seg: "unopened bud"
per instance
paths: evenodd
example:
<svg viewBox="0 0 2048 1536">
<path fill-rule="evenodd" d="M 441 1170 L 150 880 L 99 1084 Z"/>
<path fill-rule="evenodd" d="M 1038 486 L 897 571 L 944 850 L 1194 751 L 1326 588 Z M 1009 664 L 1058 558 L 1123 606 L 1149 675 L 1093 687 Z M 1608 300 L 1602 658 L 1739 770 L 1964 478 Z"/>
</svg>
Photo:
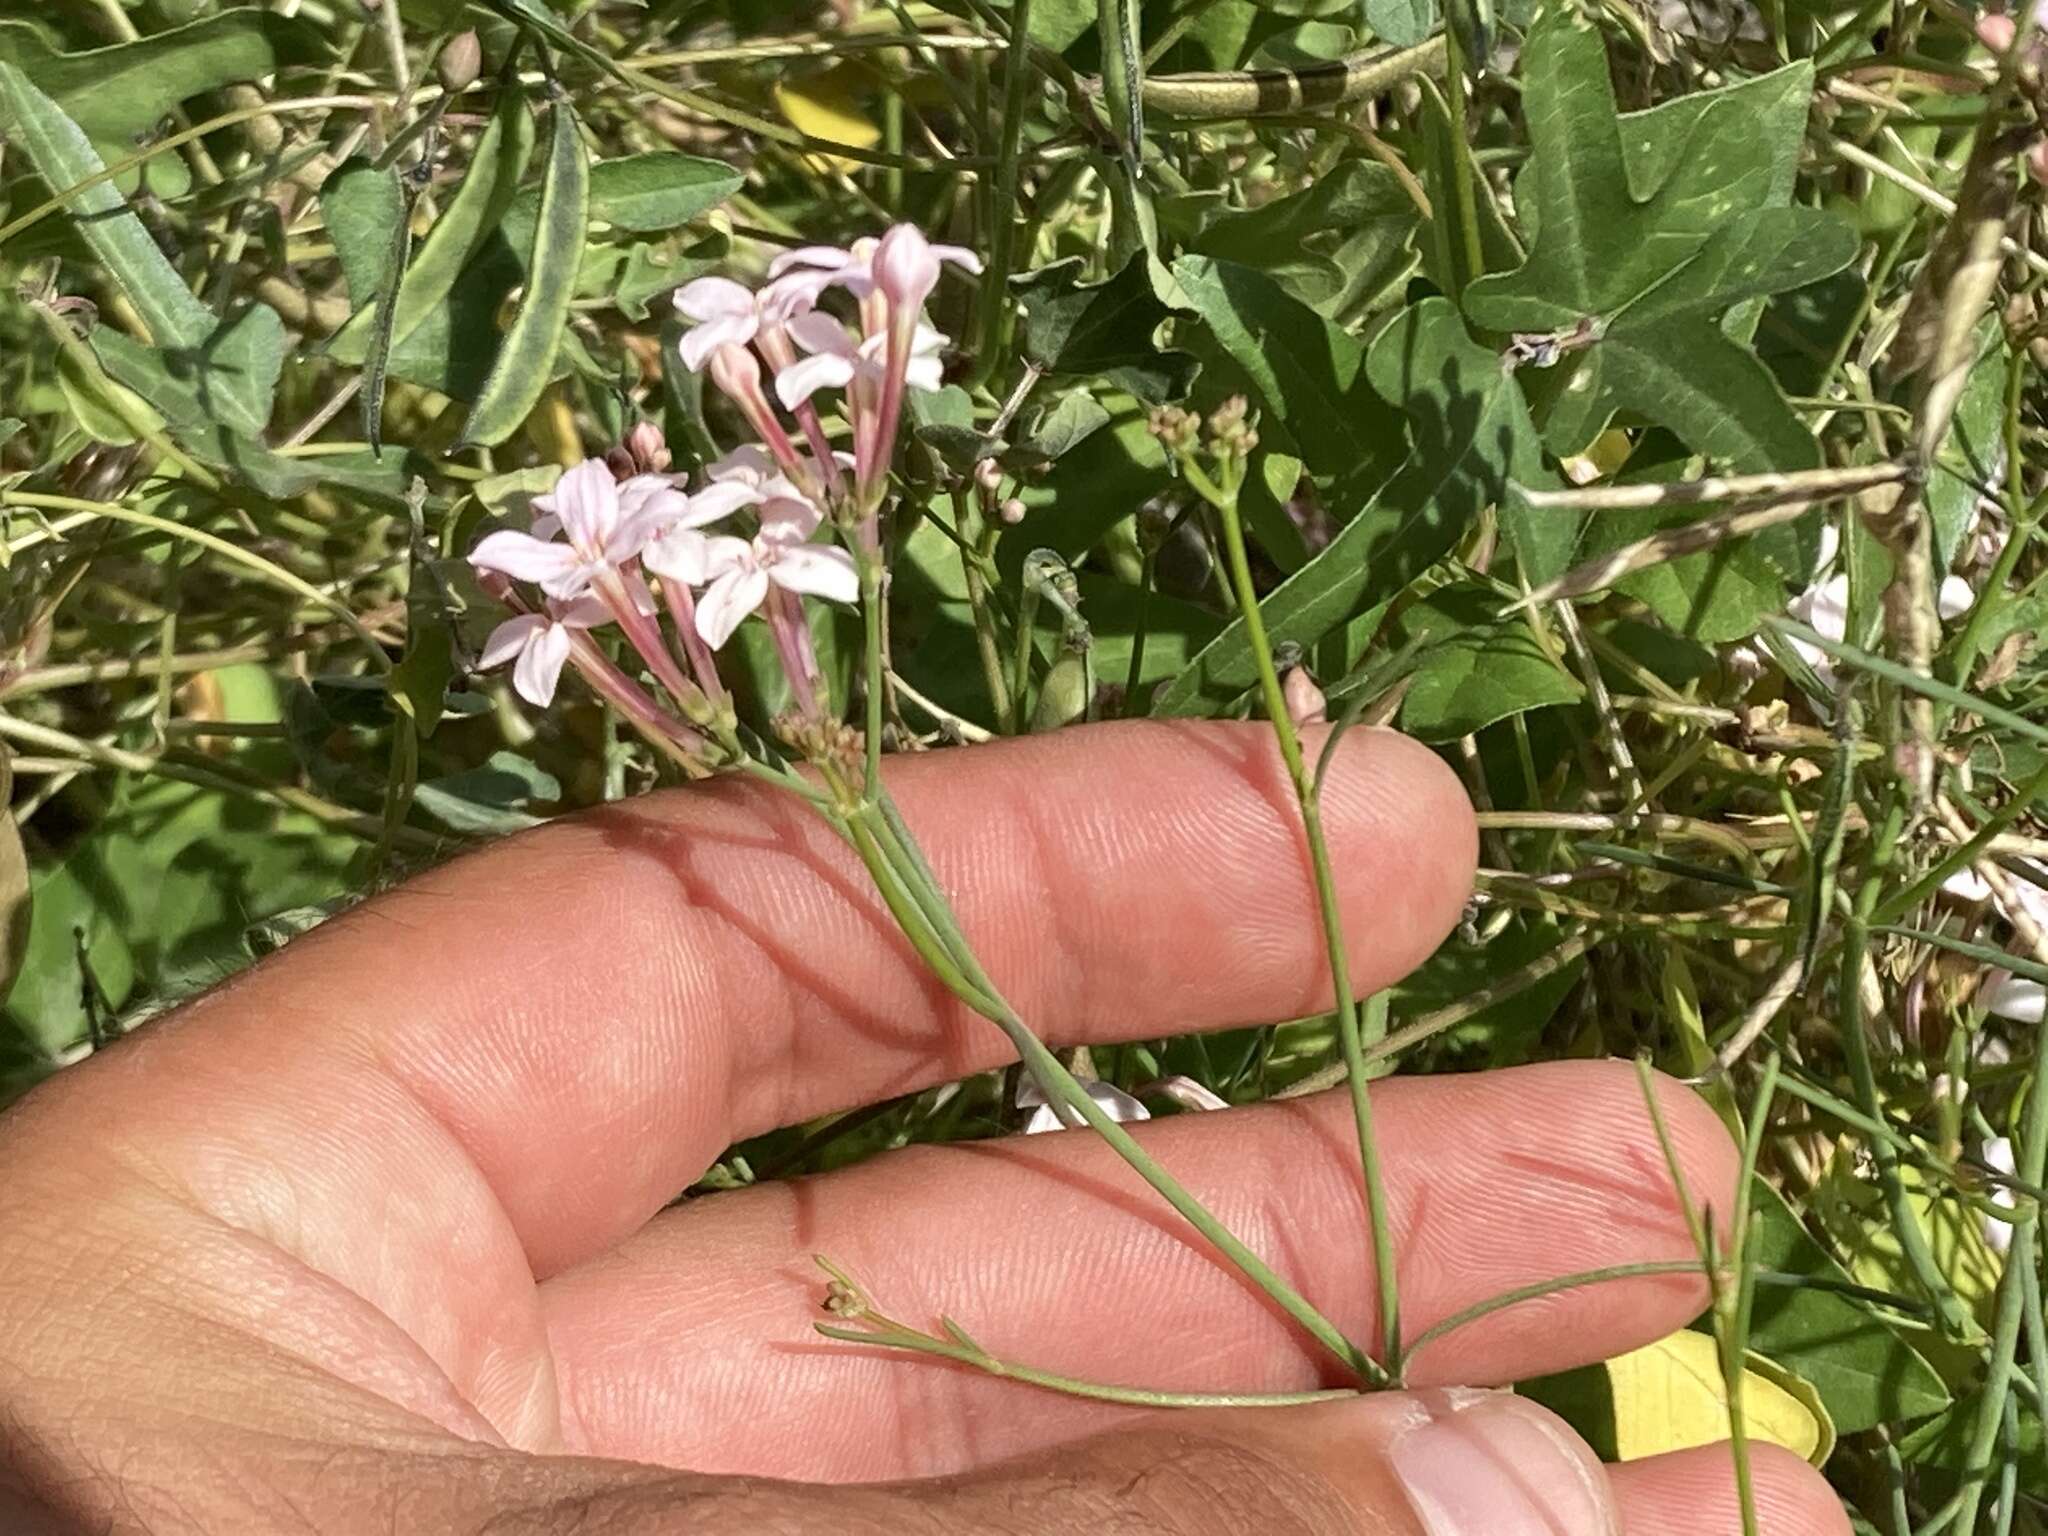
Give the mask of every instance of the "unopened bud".
<svg viewBox="0 0 2048 1536">
<path fill-rule="evenodd" d="M 1301 727 L 1326 723 L 1327 698 L 1305 668 L 1297 667 L 1287 673 L 1282 685 L 1283 695 L 1289 716 L 1295 726 Z"/>
<path fill-rule="evenodd" d="M 1169 452 L 1186 453 L 1194 448 L 1200 436 L 1200 419 L 1193 413 L 1176 406 L 1160 406 L 1153 411 L 1148 420 L 1148 430 Z"/>
<path fill-rule="evenodd" d="M 974 476 L 977 486 L 992 493 L 999 488 L 1002 477 L 1001 468 L 994 458 L 984 458 L 976 462 Z"/>
<path fill-rule="evenodd" d="M 1024 520 L 1028 510 L 1024 501 L 1016 497 L 1010 497 L 1002 501 L 997 512 L 1002 522 L 1010 526 L 1016 526 Z"/>
<path fill-rule="evenodd" d="M 894 316 L 915 316 L 938 283 L 940 262 L 923 233 L 914 225 L 900 222 L 884 233 L 876 249 L 872 269 L 876 286 L 887 298 Z"/>
<path fill-rule="evenodd" d="M 478 78 L 483 60 L 480 40 L 475 30 L 469 29 L 455 36 L 442 49 L 437 60 L 437 72 L 444 89 L 451 93 L 464 91 Z"/>
<path fill-rule="evenodd" d="M 672 464 L 672 455 L 666 444 L 665 436 L 660 426 L 651 421 L 643 420 L 635 425 L 627 434 L 622 446 L 638 473 L 652 474 L 665 472 Z"/>
</svg>

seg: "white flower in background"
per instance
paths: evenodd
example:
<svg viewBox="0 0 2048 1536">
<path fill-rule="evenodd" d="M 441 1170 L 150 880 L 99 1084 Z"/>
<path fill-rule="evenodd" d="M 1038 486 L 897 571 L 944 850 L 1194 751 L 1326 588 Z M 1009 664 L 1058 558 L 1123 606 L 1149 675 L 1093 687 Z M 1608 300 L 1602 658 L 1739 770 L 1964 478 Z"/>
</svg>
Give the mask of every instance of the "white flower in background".
<svg viewBox="0 0 2048 1536">
<path fill-rule="evenodd" d="M 2004 882 L 2018 916 L 2044 933 L 2048 933 L 2048 890 L 2033 880 L 2010 873 Z M 1969 866 L 1955 872 L 1942 883 L 1943 892 L 1962 901 L 1973 903 L 1997 902 L 2001 915 L 2011 924 L 2015 916 L 1995 894 L 1989 884 Z M 2048 872 L 2030 863 L 2028 869 L 2048 881 Z"/>
<path fill-rule="evenodd" d="M 728 536 L 709 538 L 703 549 L 702 578 L 706 584 L 695 611 L 699 635 L 714 649 L 722 647 L 746 617 L 761 607 L 774 587 L 795 595 L 809 595 L 850 604 L 859 598 L 859 581 L 853 558 L 845 549 L 807 542 L 822 520 L 816 508 L 806 501 L 778 499 L 763 503 L 760 529 L 751 540 Z"/>
<path fill-rule="evenodd" d="M 2037 1024 L 2043 1021 L 2044 1007 L 2048 1007 L 2048 991 L 2041 983 L 1999 971 L 1994 973 L 1976 993 L 1976 1002 L 1989 1013 L 2018 1022 Z"/>
<path fill-rule="evenodd" d="M 857 380 L 878 389 L 885 381 L 888 368 L 888 335 L 884 333 L 857 340 L 840 321 L 828 314 L 814 310 L 791 319 L 787 328 L 791 337 L 808 355 L 776 373 L 776 394 L 786 409 L 794 410 L 822 388 L 845 388 Z M 904 375 L 904 386 L 927 393 L 942 387 L 942 350 L 950 338 L 921 322 L 915 328 Z"/>
<path fill-rule="evenodd" d="M 514 660 L 513 684 L 516 692 L 534 706 L 545 709 L 552 701 L 572 646 L 574 632 L 593 628 L 611 621 L 610 609 L 600 599 L 586 596 L 573 602 L 551 604 L 548 613 L 521 613 L 499 624 L 488 637 L 477 663 L 480 669 L 489 670 Z"/>
<path fill-rule="evenodd" d="M 688 499 L 663 476 L 636 476 L 621 485 L 604 459 L 589 459 L 563 473 L 552 493 L 533 499 L 533 508 L 541 514 L 528 534 L 506 529 L 485 536 L 468 557 L 473 566 L 538 584 L 549 597 L 574 600 L 595 585 L 604 586 L 661 530 L 666 520 L 685 511 Z"/>
<path fill-rule="evenodd" d="M 1035 1078 L 1027 1071 L 1023 1075 L 1016 1094 L 1016 1106 L 1033 1110 L 1023 1126 L 1023 1134 L 1037 1134 L 1068 1129 L 1061 1113 L 1046 1098 Z M 1134 1096 L 1105 1082 L 1083 1078 L 1082 1085 L 1090 1098 L 1113 1121 L 1124 1123 L 1147 1120 L 1151 1117 L 1145 1106 Z"/>
<path fill-rule="evenodd" d="M 2013 1143 L 2009 1137 L 2000 1137 L 1986 1142 L 1981 1149 L 1982 1160 L 1999 1173 L 2009 1178 L 2015 1176 L 2016 1166 Z M 1983 1235 L 1987 1246 L 2003 1257 L 2009 1252 L 2012 1228 L 2009 1222 L 1986 1215 L 1980 1218 Z M 1999 1184 L 1990 1191 L 1989 1198 L 1993 1204 L 2007 1210 L 2016 1209 L 2015 1193 L 2008 1187 Z"/>
<path fill-rule="evenodd" d="M 1840 643 L 1846 639 L 1850 582 L 1845 571 L 1828 574 L 1839 552 L 1840 535 L 1833 523 L 1823 526 L 1820 558 L 1816 567 L 1816 580 L 1788 604 L 1788 612 L 1829 640 Z M 1977 598 L 1967 579 L 1951 574 L 1943 579 L 1937 594 L 1937 608 L 1943 622 L 1950 622 L 1968 611 Z M 1831 656 L 1822 649 L 1796 637 L 1787 637 L 1795 651 L 1809 664 L 1822 682 L 1831 688 L 1837 684 Z"/>
</svg>

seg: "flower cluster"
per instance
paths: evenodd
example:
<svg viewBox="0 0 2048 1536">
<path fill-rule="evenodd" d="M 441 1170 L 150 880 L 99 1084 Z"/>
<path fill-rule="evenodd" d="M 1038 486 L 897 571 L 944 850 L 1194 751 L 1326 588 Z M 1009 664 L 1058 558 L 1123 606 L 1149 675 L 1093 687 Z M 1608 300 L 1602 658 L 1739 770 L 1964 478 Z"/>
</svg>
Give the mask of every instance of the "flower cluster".
<svg viewBox="0 0 2048 1536">
<path fill-rule="evenodd" d="M 804 247 L 777 258 L 758 293 L 724 276 L 701 278 L 676 292 L 676 308 L 691 325 L 679 347 L 681 365 L 708 376 L 735 403 L 757 439 L 706 466 L 696 487 L 669 471 L 670 453 L 658 429 L 643 423 L 607 455 L 566 469 L 550 493 L 534 499 L 531 528 L 491 531 L 469 555 L 486 588 L 515 611 L 486 641 L 481 666 L 513 665 L 513 688 L 536 707 L 549 705 L 569 664 L 637 727 L 695 772 L 733 750 L 733 715 L 715 657 L 750 615 L 763 615 L 802 720 L 822 725 L 830 710 L 802 599 L 852 603 L 879 590 L 879 522 L 907 390 L 938 388 L 944 337 L 924 322 L 924 306 L 946 262 L 978 272 L 977 258 L 962 248 L 934 245 L 905 224 L 848 248 Z M 615 624 L 634 656 L 676 707 L 669 711 L 591 635 Z M 820 397 L 838 392 L 837 421 L 852 450 L 838 448 Z M 846 295 L 854 325 L 824 307 L 834 291 Z M 774 402 L 763 387 L 764 365 L 773 381 Z M 819 539 L 830 528 L 845 544 Z"/>
</svg>

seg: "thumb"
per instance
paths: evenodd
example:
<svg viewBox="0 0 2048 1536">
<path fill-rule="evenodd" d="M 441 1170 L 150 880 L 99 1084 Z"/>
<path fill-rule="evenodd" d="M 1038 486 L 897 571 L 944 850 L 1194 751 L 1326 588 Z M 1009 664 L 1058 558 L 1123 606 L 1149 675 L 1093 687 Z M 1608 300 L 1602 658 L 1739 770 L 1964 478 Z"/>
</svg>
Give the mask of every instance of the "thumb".
<svg viewBox="0 0 2048 1536">
<path fill-rule="evenodd" d="M 895 1529 L 991 1532 L 1019 1529 L 1142 1532 L 1152 1536 L 1488 1536 L 1615 1536 L 1621 1529 L 1606 1473 L 1588 1447 L 1555 1416 L 1528 1400 L 1507 1393 L 1454 1390 L 1380 1394 L 1298 1408 L 1166 1413 L 1109 1433 L 958 1477 L 890 1488 L 916 1510 Z"/>
</svg>

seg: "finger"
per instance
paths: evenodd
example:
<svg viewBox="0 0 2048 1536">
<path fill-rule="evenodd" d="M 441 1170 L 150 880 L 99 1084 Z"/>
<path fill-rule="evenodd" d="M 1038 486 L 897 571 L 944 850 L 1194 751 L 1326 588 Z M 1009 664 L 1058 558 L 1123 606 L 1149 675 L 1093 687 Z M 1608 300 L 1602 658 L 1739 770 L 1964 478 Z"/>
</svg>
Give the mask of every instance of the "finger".
<svg viewBox="0 0 2048 1536">
<path fill-rule="evenodd" d="M 52 1084 L 8 1128 L 48 1139 L 49 1161 L 122 1159 L 235 1230 L 257 1234 L 341 1287 L 333 1307 L 350 1330 L 395 1323 L 515 1441 L 549 1434 L 553 1393 L 530 1280 L 594 1253 L 641 1225 L 735 1137 L 1000 1063 L 1007 1043 L 947 997 L 907 950 L 849 851 L 802 805 L 761 785 L 735 782 L 648 798 L 517 837 L 427 875 L 308 936 L 235 982 Z M 986 965 L 1025 1015 L 1058 1040 L 1121 1039 L 1298 1014 L 1328 1000 L 1304 842 L 1287 780 L 1265 726 L 1132 724 L 891 763 L 890 781 Z M 1335 754 L 1323 814 L 1343 890 L 1353 974 L 1361 991 L 1387 984 L 1426 954 L 1454 920 L 1469 885 L 1476 833 L 1457 781 L 1429 752 L 1387 733 L 1353 731 Z"/>
<path fill-rule="evenodd" d="M 1434 1392 L 1384 1395 L 1300 1409 L 1152 1415 L 1132 1426 L 959 1477 L 852 1487 L 696 1478 L 644 1483 L 619 1495 L 579 1500 L 578 1513 L 621 1533 L 670 1531 L 685 1509 L 693 1532 L 830 1531 L 837 1536 L 984 1536 L 1019 1531 L 1145 1532 L 1160 1536 L 1546 1536 L 1619 1536 L 1611 1489 L 1596 1459 L 1568 1429 L 1536 1404 L 1503 1393 Z"/>
<path fill-rule="evenodd" d="M 1648 1458 L 1610 1469 L 1627 1536 L 1663 1536 L 1682 1530 L 1690 1536 L 1739 1536 L 1744 1529 L 1731 1446 L 1723 1444 Z M 1748 1447 L 1757 1529 L 1766 1536 L 1849 1536 L 1851 1526 L 1842 1502 L 1819 1471 L 1791 1452 L 1775 1445 L 1758 1444 Z"/>
<path fill-rule="evenodd" d="M 712 1470 L 850 1481 L 956 1471 L 1094 1431 L 1129 1413 L 908 1354 L 815 1339 L 823 1252 L 852 1273 L 882 1310 L 924 1329 L 949 1315 L 996 1356 L 1086 1380 L 1183 1392 L 1290 1392 L 1339 1382 L 1328 1358 L 1144 1189 L 1098 1137 L 1079 1132 L 898 1152 L 819 1179 L 711 1197 L 667 1214 L 613 1253 L 542 1287 L 570 1445 L 581 1451 Z M 1578 1061 L 1469 1076 L 1385 1080 L 1373 1089 L 1407 1337 L 1502 1294 L 1570 1274 L 1637 1262 L 1692 1261 L 1697 1256 L 1633 1068 L 1623 1063 Z M 1156 1121 L 1136 1129 L 1164 1164 L 1354 1339 L 1379 1334 L 1349 1096 Z M 1425 1347 L 1408 1365 L 1416 1384 L 1498 1384 L 1577 1365 L 1650 1342 L 1685 1324 L 1708 1300 L 1694 1272 L 1613 1280 L 1558 1292 L 1489 1314 Z M 1728 1210 L 1740 1160 L 1721 1123 L 1695 1095 L 1665 1080 L 1659 1100 L 1694 1201 Z"/>
</svg>

